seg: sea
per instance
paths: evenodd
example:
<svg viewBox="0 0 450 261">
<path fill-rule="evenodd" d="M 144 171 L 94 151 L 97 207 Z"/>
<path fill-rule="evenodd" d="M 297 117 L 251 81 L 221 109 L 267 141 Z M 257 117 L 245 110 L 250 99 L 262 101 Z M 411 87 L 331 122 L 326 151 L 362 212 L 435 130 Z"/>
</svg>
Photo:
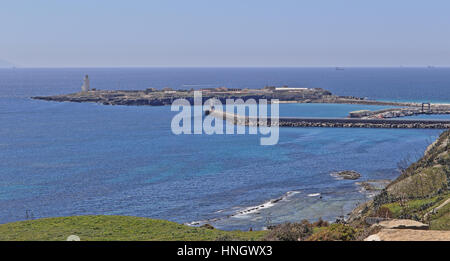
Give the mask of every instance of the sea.
<svg viewBox="0 0 450 261">
<path fill-rule="evenodd" d="M 107 90 L 127 90 L 152 88 L 195 89 L 219 87 L 238 88 L 261 88 L 265 86 L 283 86 L 327 89 L 335 94 L 390 101 L 404 101 L 450 103 L 450 68 L 346 68 L 340 71 L 333 68 L 44 68 L 39 69 L 25 68 L 0 69 L 0 223 L 40 218 L 79 215 L 126 215 L 168 220 L 191 225 L 211 224 L 219 229 L 234 230 L 262 229 L 280 222 L 323 219 L 331 221 L 344 217 L 357 205 L 371 198 L 373 194 L 363 190 L 358 182 L 373 180 L 394 180 L 399 174 L 399 163 L 416 161 L 443 130 L 427 129 L 354 129 L 332 128 L 280 128 L 279 143 L 272 146 L 260 146 L 261 135 L 175 135 L 171 130 L 171 120 L 176 113 L 168 106 L 112 106 L 89 103 L 63 103 L 29 99 L 31 97 L 79 92 L 84 75 L 88 74 L 93 88 Z M 351 110 L 386 108 L 382 106 L 333 104 L 280 104 L 280 116 L 331 117 L 346 117 Z M 340 180 L 333 173 L 342 170 L 356 170 L 363 176 L 358 180 Z M 433 116 L 420 117 L 450 119 L 449 115 Z"/>
</svg>

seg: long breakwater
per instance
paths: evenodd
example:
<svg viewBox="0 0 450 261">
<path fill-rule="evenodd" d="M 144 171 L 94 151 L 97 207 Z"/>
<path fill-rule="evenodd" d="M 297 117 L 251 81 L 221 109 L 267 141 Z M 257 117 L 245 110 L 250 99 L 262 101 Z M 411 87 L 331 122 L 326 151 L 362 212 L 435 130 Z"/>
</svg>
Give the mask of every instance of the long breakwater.
<svg viewBox="0 0 450 261">
<path fill-rule="evenodd" d="M 320 127 L 343 128 L 407 128 L 411 129 L 415 128 L 420 129 L 446 129 L 450 128 L 450 120 L 439 120 L 417 119 L 373 119 L 351 118 L 321 118 L 289 117 L 281 117 L 277 119 L 265 118 L 259 118 L 244 116 L 236 114 L 224 112 L 219 110 L 208 110 L 205 114 L 231 122 L 236 125 L 257 126 L 269 126 L 292 127 Z"/>
</svg>

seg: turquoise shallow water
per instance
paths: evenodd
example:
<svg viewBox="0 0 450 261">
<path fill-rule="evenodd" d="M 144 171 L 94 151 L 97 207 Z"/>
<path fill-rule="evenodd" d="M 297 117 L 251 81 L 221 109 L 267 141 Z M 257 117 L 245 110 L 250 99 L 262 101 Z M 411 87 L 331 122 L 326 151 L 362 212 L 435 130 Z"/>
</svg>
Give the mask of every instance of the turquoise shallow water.
<svg viewBox="0 0 450 261">
<path fill-rule="evenodd" d="M 373 79 L 374 75 L 381 77 L 374 82 L 402 86 L 404 93 L 420 93 L 423 84 L 429 83 L 432 90 L 438 89 L 445 93 L 449 80 L 446 73 L 432 80 L 404 78 L 418 72 L 398 72 L 360 71 L 338 75 L 327 69 L 281 70 L 255 69 L 114 69 L 20 69 L 0 71 L 0 223 L 23 220 L 29 212 L 36 218 L 43 217 L 94 214 L 116 214 L 160 218 L 184 223 L 206 220 L 218 227 L 226 229 L 262 228 L 268 222 L 296 221 L 304 218 L 315 219 L 322 217 L 332 221 L 369 197 L 352 181 L 337 180 L 330 175 L 333 171 L 352 169 L 362 172 L 362 179 L 392 179 L 397 176 L 396 165 L 403 158 L 418 158 L 425 149 L 442 131 L 436 130 L 348 129 L 310 128 L 280 128 L 280 142 L 275 146 L 259 146 L 259 135 L 173 135 L 170 129 L 170 121 L 174 114 L 169 107 L 142 107 L 108 106 L 93 104 L 59 103 L 30 100 L 28 96 L 73 92 L 78 90 L 83 74 L 89 73 L 94 86 L 128 89 L 142 89 L 152 86 L 168 86 L 183 88 L 184 84 L 207 84 L 211 82 L 222 85 L 260 87 L 265 84 L 288 82 L 293 86 L 308 85 L 330 89 L 339 94 L 348 95 L 352 76 L 360 87 L 354 89 L 352 95 L 363 96 L 374 93 L 377 85 L 365 79 Z M 343 117 L 350 111 L 378 106 L 315 104 L 280 104 L 280 116 Z M 233 215 L 251 206 L 257 206 L 279 197 L 284 198 L 276 204 L 246 215 Z M 435 93 L 427 89 L 422 92 L 423 97 L 433 99 L 426 93 Z M 449 97 L 440 94 L 440 100 L 450 101 Z M 418 71 L 422 78 L 430 73 Z"/>
</svg>

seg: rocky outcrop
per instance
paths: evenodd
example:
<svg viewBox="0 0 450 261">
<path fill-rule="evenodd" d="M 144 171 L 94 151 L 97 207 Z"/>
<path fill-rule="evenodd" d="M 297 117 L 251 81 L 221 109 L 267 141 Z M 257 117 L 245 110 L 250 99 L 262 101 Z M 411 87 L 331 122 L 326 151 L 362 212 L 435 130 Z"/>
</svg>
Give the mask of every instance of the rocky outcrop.
<svg viewBox="0 0 450 261">
<path fill-rule="evenodd" d="M 346 170 L 342 171 L 334 173 L 334 174 L 336 177 L 341 178 L 347 180 L 355 180 L 361 177 L 361 174 L 355 171 L 351 170 Z"/>
<path fill-rule="evenodd" d="M 390 182 L 389 180 L 366 180 L 368 181 L 356 182 L 356 185 L 358 185 L 364 190 L 362 191 L 367 191 L 371 192 L 375 191 L 379 191 L 386 187 Z"/>
<path fill-rule="evenodd" d="M 404 219 L 409 219 L 416 220 L 429 225 L 431 230 L 450 230 L 450 223 L 448 222 L 449 212 L 450 196 L 449 192 L 450 188 L 450 141 L 450 131 L 445 131 L 440 136 L 427 150 L 422 158 L 405 169 L 402 170 L 402 174 L 379 193 L 371 200 L 359 206 L 352 211 L 346 220 L 349 223 L 356 226 L 369 226 L 375 223 L 384 224 L 385 218 Z M 399 224 L 407 228 L 421 229 L 427 227 L 422 224 L 411 224 Z M 395 228 L 391 223 L 387 223 L 386 227 Z"/>
</svg>

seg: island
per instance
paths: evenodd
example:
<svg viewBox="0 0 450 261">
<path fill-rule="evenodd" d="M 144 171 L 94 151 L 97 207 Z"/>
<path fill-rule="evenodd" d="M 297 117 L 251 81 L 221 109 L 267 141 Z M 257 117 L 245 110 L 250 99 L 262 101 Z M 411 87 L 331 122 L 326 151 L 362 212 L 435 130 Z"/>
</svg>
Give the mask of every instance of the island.
<svg viewBox="0 0 450 261">
<path fill-rule="evenodd" d="M 80 92 L 60 95 L 31 97 L 31 99 L 61 102 L 84 102 L 97 103 L 105 105 L 154 106 L 158 106 L 171 105 L 174 100 L 179 99 L 185 99 L 193 103 L 195 91 L 201 91 L 203 102 L 212 98 L 218 99 L 221 102 L 225 104 L 227 99 L 240 99 L 245 100 L 254 99 L 257 103 L 261 98 L 269 101 L 276 100 L 280 103 L 320 103 L 353 104 L 395 106 L 395 108 L 391 108 L 373 111 L 365 110 L 354 111 L 349 113 L 349 118 L 360 118 L 364 119 L 387 118 L 410 116 L 421 114 L 450 114 L 450 104 L 439 104 L 404 102 L 386 101 L 370 100 L 366 98 L 351 96 L 341 96 L 333 94 L 329 91 L 321 88 L 290 87 L 285 85 L 280 87 L 272 86 L 266 86 L 260 89 L 216 87 L 218 88 L 205 88 L 197 90 L 191 89 L 174 89 L 166 87 L 162 89 L 150 88 L 143 90 L 99 90 L 94 88 L 90 88 L 90 78 L 86 75 Z"/>
<path fill-rule="evenodd" d="M 194 89 L 186 90 L 181 89 L 175 90 L 168 88 L 158 89 L 152 88 L 148 88 L 144 90 L 105 90 L 87 89 L 83 84 L 82 91 L 75 93 L 51 96 L 43 96 L 31 97 L 34 99 L 62 102 L 92 102 L 107 105 L 145 105 L 156 106 L 171 105 L 174 100 L 182 98 L 192 102 L 194 97 Z M 337 96 L 326 90 L 319 88 L 291 88 L 286 86 L 280 87 L 269 86 L 259 89 L 230 89 L 225 87 L 200 89 L 204 101 L 213 97 L 225 103 L 227 99 L 242 99 L 245 101 L 249 99 L 254 99 L 257 101 L 260 99 L 277 99 L 282 102 L 319 102 L 326 103 L 337 102 L 341 103 L 348 102 L 355 102 L 353 103 L 363 102 L 364 99 L 353 97 L 345 97 Z"/>
<path fill-rule="evenodd" d="M 404 102 L 370 100 L 363 98 L 351 96 L 342 96 L 334 95 L 330 91 L 320 88 L 283 87 L 268 86 L 258 89 L 233 89 L 225 87 L 183 90 L 184 89 L 175 90 L 167 87 L 162 89 L 148 88 L 144 90 L 99 90 L 90 88 L 87 74 L 80 92 L 68 94 L 51 96 L 41 96 L 31 97 L 32 99 L 61 102 L 84 102 L 97 103 L 105 105 L 152 106 L 170 105 L 177 99 L 185 99 L 194 105 L 194 92 L 199 90 L 202 94 L 202 102 L 212 98 L 218 99 L 221 103 L 225 104 L 227 99 L 246 101 L 253 98 L 257 103 L 262 98 L 269 102 L 275 99 L 280 103 L 324 103 L 396 106 L 392 108 L 372 111 L 364 110 L 350 112 L 347 118 L 280 118 L 278 125 L 284 127 L 306 127 L 383 128 L 428 128 L 445 129 L 450 128 L 450 120 L 437 120 L 411 119 L 400 121 L 388 119 L 423 114 L 450 114 L 450 104 L 439 104 Z M 205 112 L 226 120 L 231 120 L 236 124 L 249 125 L 249 119 L 240 115 L 230 115 L 221 112 L 215 113 L 209 111 Z M 270 126 L 270 120 L 262 119 L 268 121 Z"/>
</svg>

